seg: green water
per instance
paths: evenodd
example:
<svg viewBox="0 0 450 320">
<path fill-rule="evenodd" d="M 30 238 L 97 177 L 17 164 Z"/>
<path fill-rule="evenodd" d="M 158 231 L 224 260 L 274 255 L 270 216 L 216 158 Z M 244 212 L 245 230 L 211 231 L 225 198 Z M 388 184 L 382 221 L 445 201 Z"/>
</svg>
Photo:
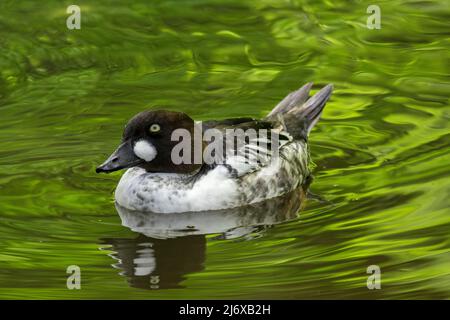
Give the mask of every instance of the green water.
<svg viewBox="0 0 450 320">
<path fill-rule="evenodd" d="M 450 282 L 449 77 L 449 30 L 450 10 L 448 1 L 376 1 L 381 9 L 381 30 L 371 30 L 366 27 L 368 1 L 224 1 L 75 1 L 81 8 L 81 30 L 66 29 L 67 7 L 74 1 L 0 1 L 0 298 L 151 298 L 374 298 L 450 298 Z M 255 226 L 231 238 L 220 234 L 194 234 L 165 240 L 141 235 L 124 226 L 114 206 L 113 191 L 122 173 L 96 175 L 94 170 L 117 145 L 125 122 L 137 112 L 157 106 L 183 111 L 198 120 L 242 116 L 262 117 L 289 92 L 312 80 L 316 89 L 333 82 L 335 91 L 310 139 L 315 178 L 310 189 L 323 200 L 309 199 L 300 212 L 284 212 L 290 216 Z M 66 289 L 66 267 L 77 264 L 81 269 L 81 290 Z M 367 290 L 367 266 L 378 265 L 381 269 L 381 290 Z M 134 273 L 138 255 L 147 264 L 142 276 Z"/>
</svg>

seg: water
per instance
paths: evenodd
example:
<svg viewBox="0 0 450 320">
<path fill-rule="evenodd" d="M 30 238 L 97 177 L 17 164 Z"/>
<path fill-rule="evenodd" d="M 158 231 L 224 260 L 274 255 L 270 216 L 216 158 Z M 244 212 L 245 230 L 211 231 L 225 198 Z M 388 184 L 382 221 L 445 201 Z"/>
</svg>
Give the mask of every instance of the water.
<svg viewBox="0 0 450 320">
<path fill-rule="evenodd" d="M 449 1 L 377 1 L 382 13 L 380 30 L 366 29 L 368 1 L 151 1 L 95 1 L 76 1 L 82 11 L 81 31 L 66 29 L 66 8 L 72 1 L 5 1 L 0 1 L 0 289 L 0 298 L 334 298 L 450 298 L 449 133 Z M 242 215 L 231 212 L 209 217 L 207 235 L 191 230 L 171 231 L 165 219 L 157 219 L 158 232 L 140 229 L 125 218 L 125 227 L 113 203 L 113 191 L 122 173 L 98 176 L 93 170 L 116 147 L 126 120 L 139 111 L 157 106 L 186 112 L 198 120 L 243 116 L 263 117 L 285 95 L 308 81 L 315 81 L 315 90 L 330 82 L 336 89 L 318 126 L 312 131 L 310 143 L 315 177 L 310 189 L 316 196 L 302 202 L 303 209 L 283 207 Z M 66 267 L 78 264 L 82 274 L 82 290 L 66 289 Z M 382 290 L 367 290 L 368 265 L 379 265 L 382 275 Z M 179 237 L 164 240 L 161 234 L 175 234 Z M 232 230 L 219 229 L 224 220 Z M 188 216 L 198 224 L 206 220 Z"/>
</svg>

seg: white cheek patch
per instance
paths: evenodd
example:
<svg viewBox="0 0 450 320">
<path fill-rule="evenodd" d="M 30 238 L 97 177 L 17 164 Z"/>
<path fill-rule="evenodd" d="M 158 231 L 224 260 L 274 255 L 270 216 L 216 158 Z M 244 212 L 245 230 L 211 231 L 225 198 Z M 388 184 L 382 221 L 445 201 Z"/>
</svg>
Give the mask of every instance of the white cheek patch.
<svg viewBox="0 0 450 320">
<path fill-rule="evenodd" d="M 152 161 L 156 156 L 157 154 L 156 148 L 150 143 L 144 140 L 140 140 L 135 143 L 133 150 L 136 156 L 148 162 Z"/>
</svg>

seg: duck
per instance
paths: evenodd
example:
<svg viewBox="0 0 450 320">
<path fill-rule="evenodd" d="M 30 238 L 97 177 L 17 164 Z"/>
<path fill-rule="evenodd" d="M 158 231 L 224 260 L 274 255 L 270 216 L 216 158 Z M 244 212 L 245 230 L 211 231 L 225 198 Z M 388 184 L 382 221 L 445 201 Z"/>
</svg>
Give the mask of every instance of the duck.
<svg viewBox="0 0 450 320">
<path fill-rule="evenodd" d="M 195 121 L 186 113 L 161 109 L 145 110 L 132 117 L 125 126 L 120 144 L 112 154 L 100 165 L 96 168 L 96 173 L 107 173 L 126 169 L 114 192 L 115 201 L 120 207 L 141 212 L 166 213 L 175 213 L 222 210 L 257 204 L 268 199 L 282 196 L 304 185 L 309 185 L 312 175 L 310 167 L 309 134 L 320 118 L 325 106 L 333 91 L 333 85 L 329 83 L 311 97 L 310 93 L 313 83 L 309 83 L 290 93 L 280 102 L 262 119 L 248 117 L 201 121 Z"/>
</svg>

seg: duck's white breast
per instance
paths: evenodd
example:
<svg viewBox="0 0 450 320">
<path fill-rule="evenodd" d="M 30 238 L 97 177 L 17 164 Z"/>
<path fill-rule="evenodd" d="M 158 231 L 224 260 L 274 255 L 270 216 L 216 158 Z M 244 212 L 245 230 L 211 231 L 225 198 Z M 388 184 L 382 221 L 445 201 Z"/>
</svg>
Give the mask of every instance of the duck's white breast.
<svg viewBox="0 0 450 320">
<path fill-rule="evenodd" d="M 194 182 L 188 175 L 161 173 L 149 173 L 140 168 L 131 168 L 123 175 L 116 189 L 115 194 L 116 201 L 121 205 L 127 208 L 134 210 L 158 212 L 162 213 L 196 211 L 211 210 L 215 210 L 239 206 L 239 187 L 236 180 L 232 179 L 228 170 L 225 167 L 219 166 Z"/>
</svg>

